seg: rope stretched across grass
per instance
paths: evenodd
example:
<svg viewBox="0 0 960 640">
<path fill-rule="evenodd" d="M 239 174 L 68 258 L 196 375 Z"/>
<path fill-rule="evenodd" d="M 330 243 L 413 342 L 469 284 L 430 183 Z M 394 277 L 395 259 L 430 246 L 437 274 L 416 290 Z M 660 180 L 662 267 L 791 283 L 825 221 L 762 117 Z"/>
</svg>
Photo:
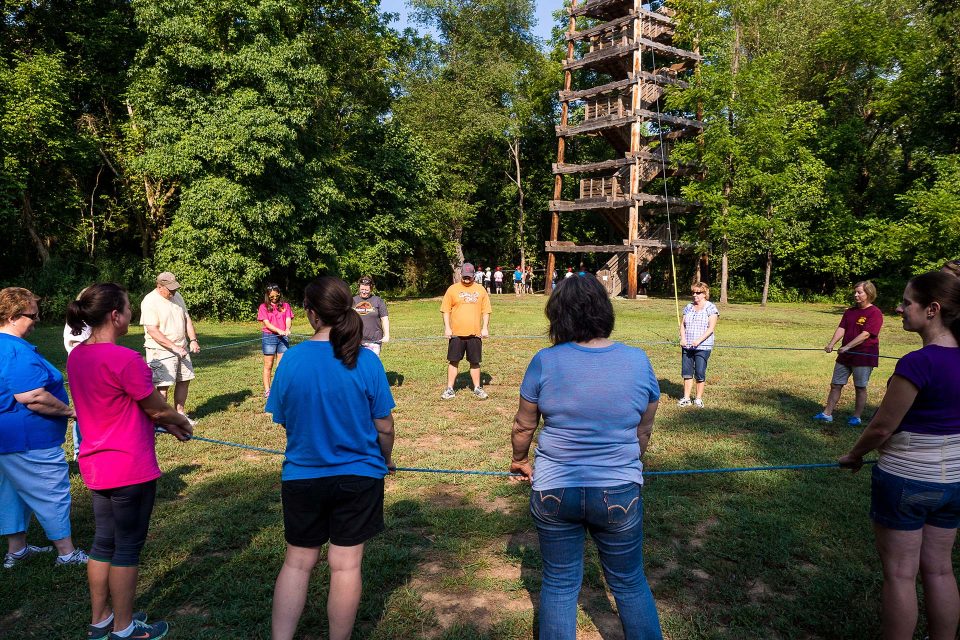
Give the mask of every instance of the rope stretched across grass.
<svg viewBox="0 0 960 640">
<path fill-rule="evenodd" d="M 644 477 L 668 476 L 755 472 L 793 470 L 835 469 L 841 468 L 839 464 L 835 463 L 822 463 L 720 468 L 652 471 L 643 471 Z M 402 472 L 444 474 L 508 477 L 522 477 L 522 474 L 500 471 L 465 470 L 459 469 L 445 469 L 421 467 L 393 467 L 391 471 Z M 191 440 L 232 447 L 276 455 L 285 455 L 283 451 L 197 436 L 191 436 Z M 874 464 L 876 460 L 869 460 L 863 464 Z M 166 433 L 161 428 L 157 432 Z"/>
</svg>

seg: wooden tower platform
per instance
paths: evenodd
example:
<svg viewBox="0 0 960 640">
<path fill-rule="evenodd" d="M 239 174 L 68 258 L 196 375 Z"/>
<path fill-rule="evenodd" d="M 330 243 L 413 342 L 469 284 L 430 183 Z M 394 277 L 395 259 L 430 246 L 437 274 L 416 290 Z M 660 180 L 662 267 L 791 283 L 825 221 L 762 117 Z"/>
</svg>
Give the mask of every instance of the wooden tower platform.
<svg viewBox="0 0 960 640">
<path fill-rule="evenodd" d="M 671 10 L 662 7 L 656 11 L 645 9 L 641 0 L 571 0 L 563 90 L 559 92 L 561 119 L 556 131 L 558 138 L 557 162 L 552 166 L 555 177 L 554 199 L 550 202 L 551 219 L 550 240 L 546 243 L 548 275 L 556 268 L 556 253 L 615 253 L 607 268 L 620 264 L 626 256 L 625 272 L 628 298 L 637 297 L 637 271 L 670 245 L 666 225 L 653 223 L 654 216 L 669 206 L 671 213 L 691 210 L 691 205 L 680 198 L 644 191 L 655 178 L 665 177 L 698 176 L 698 166 L 670 166 L 669 151 L 675 141 L 700 134 L 702 122 L 663 111 L 662 99 L 668 86 L 687 87 L 684 79 L 702 59 L 697 53 L 672 46 L 675 28 Z M 559 241 L 560 213 L 583 210 L 596 211 L 623 237 L 622 244 L 582 245 Z M 600 136 L 612 150 L 613 158 L 574 164 L 565 162 L 567 139 L 577 136 Z M 561 200 L 565 176 L 580 177 L 578 196 L 573 200 Z M 579 77 L 592 86 L 572 88 L 574 72 L 580 70 Z M 578 17 L 585 26 L 577 31 Z"/>
</svg>

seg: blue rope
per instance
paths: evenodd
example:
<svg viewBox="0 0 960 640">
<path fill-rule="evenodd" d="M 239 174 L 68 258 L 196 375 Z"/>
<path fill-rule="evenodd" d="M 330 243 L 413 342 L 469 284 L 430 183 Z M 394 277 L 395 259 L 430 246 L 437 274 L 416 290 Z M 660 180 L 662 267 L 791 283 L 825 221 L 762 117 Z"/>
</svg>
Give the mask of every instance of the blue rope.
<svg viewBox="0 0 960 640">
<path fill-rule="evenodd" d="M 679 470 L 655 471 L 643 471 L 644 477 L 746 472 L 840 468 L 838 463 L 819 463 L 815 464 L 805 464 L 766 466 Z M 499 471 L 487 471 L 409 467 L 395 467 L 392 471 L 406 472 L 509 477 L 522 477 L 521 474 Z M 199 441 L 244 449 L 278 455 L 285 455 L 283 451 L 253 446 L 197 436 L 192 436 L 191 440 Z M 877 460 L 869 460 L 863 464 L 874 464 Z M 158 429 L 158 432 L 166 432 Z"/>
</svg>

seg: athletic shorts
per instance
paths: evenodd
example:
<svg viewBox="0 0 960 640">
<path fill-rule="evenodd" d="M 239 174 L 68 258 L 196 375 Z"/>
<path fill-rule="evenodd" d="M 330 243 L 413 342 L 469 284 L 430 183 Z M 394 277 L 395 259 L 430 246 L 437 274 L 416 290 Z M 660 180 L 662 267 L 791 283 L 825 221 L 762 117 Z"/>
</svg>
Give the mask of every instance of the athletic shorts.
<svg viewBox="0 0 960 640">
<path fill-rule="evenodd" d="M 351 475 L 341 475 L 320 478 L 282 481 L 281 492 L 286 543 L 294 546 L 310 548 L 321 546 L 328 541 L 332 544 L 340 546 L 353 546 L 361 544 L 384 530 L 383 506 L 384 502 L 384 479 Z"/>
<path fill-rule="evenodd" d="M 459 363 L 465 356 L 471 365 L 476 366 L 481 363 L 482 355 L 482 339 L 476 336 L 467 336 L 463 337 L 456 336 L 449 338 L 447 359 L 450 363 L 455 364 Z"/>
<path fill-rule="evenodd" d="M 195 376 L 193 366 L 189 354 L 183 357 L 178 356 L 172 352 L 165 349 L 156 349 L 146 348 L 146 361 L 152 372 L 152 380 L 154 385 L 158 387 L 168 387 L 173 385 L 177 382 L 194 380 Z"/>
<path fill-rule="evenodd" d="M 157 480 L 152 480 L 144 483 L 102 490 L 91 490 L 95 525 L 94 541 L 90 551 L 90 557 L 98 561 L 121 567 L 134 567 L 139 565 L 141 551 L 145 543 L 156 496 Z"/>
<path fill-rule="evenodd" d="M 852 373 L 855 387 L 866 388 L 873 369 L 873 367 L 865 366 L 858 366 L 850 367 L 836 362 L 832 380 L 832 384 L 837 385 L 846 385 Z"/>
</svg>

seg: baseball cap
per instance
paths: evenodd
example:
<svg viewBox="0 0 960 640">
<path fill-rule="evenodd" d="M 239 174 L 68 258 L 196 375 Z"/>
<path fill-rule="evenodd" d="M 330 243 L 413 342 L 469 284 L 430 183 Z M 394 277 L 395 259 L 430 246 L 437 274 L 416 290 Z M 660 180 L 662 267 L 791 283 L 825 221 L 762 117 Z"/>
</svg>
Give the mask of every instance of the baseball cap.
<svg viewBox="0 0 960 640">
<path fill-rule="evenodd" d="M 471 277 L 471 278 L 475 276 L 475 268 L 473 264 L 469 263 L 464 263 L 461 269 L 461 273 L 462 277 Z"/>
<path fill-rule="evenodd" d="M 172 272 L 164 271 L 157 276 L 157 285 L 162 286 L 171 291 L 177 290 L 180 286 Z"/>
</svg>

